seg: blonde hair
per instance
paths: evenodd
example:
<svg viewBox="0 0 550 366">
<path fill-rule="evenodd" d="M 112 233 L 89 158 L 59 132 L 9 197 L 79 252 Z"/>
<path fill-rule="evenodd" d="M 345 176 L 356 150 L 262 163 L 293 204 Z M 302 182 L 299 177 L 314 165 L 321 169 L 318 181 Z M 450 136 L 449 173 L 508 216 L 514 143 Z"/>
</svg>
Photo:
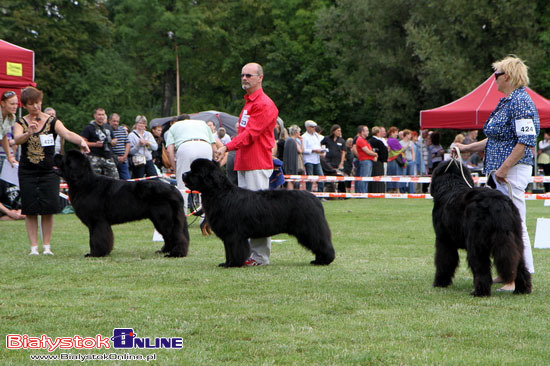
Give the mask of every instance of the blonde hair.
<svg viewBox="0 0 550 366">
<path fill-rule="evenodd" d="M 461 133 L 460 133 L 456 135 L 453 142 L 462 143 L 465 138 L 465 136 Z"/>
<path fill-rule="evenodd" d="M 143 115 L 138 115 L 135 120 L 136 125 L 138 123 L 144 122 L 147 126 L 147 118 Z"/>
<path fill-rule="evenodd" d="M 528 68 L 525 64 L 521 59 L 514 55 L 509 55 L 503 59 L 493 63 L 492 66 L 495 71 L 501 71 L 505 73 L 510 78 L 512 86 L 515 88 L 527 86 L 529 83 Z"/>
</svg>

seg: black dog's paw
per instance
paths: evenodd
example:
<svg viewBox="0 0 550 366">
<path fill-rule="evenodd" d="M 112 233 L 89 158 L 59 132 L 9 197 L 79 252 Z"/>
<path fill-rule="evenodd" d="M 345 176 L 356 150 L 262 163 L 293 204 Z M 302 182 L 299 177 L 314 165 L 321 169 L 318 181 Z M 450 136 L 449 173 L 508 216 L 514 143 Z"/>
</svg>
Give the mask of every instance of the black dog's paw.
<svg viewBox="0 0 550 366">
<path fill-rule="evenodd" d="M 227 262 L 223 262 L 225 263 L 221 263 L 217 266 L 225 268 L 230 268 L 243 267 L 244 265 L 244 261 L 243 263 Z"/>
<path fill-rule="evenodd" d="M 91 253 L 87 253 L 83 256 L 87 257 L 91 257 L 92 256 Z"/>
<path fill-rule="evenodd" d="M 310 262 L 310 264 L 314 265 L 318 265 L 319 266 L 323 265 L 325 266 L 330 264 L 330 262 L 323 261 L 315 259 Z"/>
<path fill-rule="evenodd" d="M 531 287 L 523 288 L 523 289 L 516 287 L 514 291 L 512 292 L 515 294 L 531 294 L 532 290 L 532 288 Z"/>
<path fill-rule="evenodd" d="M 491 296 L 490 290 L 489 292 L 474 289 L 470 294 L 471 295 L 475 297 L 487 297 Z"/>
<path fill-rule="evenodd" d="M 444 288 L 450 286 L 452 283 L 452 279 L 448 279 L 436 278 L 433 283 L 433 287 L 440 287 Z"/>
</svg>

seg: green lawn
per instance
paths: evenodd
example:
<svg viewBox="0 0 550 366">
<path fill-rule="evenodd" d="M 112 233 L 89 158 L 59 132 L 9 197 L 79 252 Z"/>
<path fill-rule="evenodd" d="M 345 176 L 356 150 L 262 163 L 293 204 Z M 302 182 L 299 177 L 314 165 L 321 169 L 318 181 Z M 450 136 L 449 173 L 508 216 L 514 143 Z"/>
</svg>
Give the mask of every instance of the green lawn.
<svg viewBox="0 0 550 366">
<path fill-rule="evenodd" d="M 31 364 L 30 355 L 48 354 L 47 350 L 6 350 L 6 334 L 26 334 L 33 337 L 111 336 L 114 328 L 133 328 L 139 338 L 182 337 L 184 348 L 175 350 L 114 350 L 118 353 L 156 355 L 156 364 L 171 365 L 437 365 L 550 365 L 548 320 L 550 251 L 534 249 L 536 273 L 533 278 L 533 293 L 526 296 L 496 293 L 490 298 L 471 298 L 472 277 L 465 263 L 465 252 L 461 253 L 461 264 L 452 286 L 447 289 L 435 289 L 431 286 L 433 275 L 434 234 L 431 225 L 432 200 L 371 199 L 328 201 L 324 203 L 337 257 L 329 267 L 310 267 L 313 256 L 298 245 L 293 238 L 283 235 L 274 238 L 286 241 L 274 243 L 270 266 L 251 268 L 223 269 L 216 266 L 224 259 L 222 242 L 215 237 L 201 237 L 196 221 L 192 226 L 189 258 L 169 259 L 154 253 L 162 244 L 152 242 L 153 227 L 149 220 L 115 227 L 115 249 L 107 258 L 83 258 L 88 249 L 88 231 L 74 215 L 56 215 L 52 249 L 56 256 L 30 256 L 24 222 L 0 222 L 0 365 Z M 543 207 L 543 201 L 528 201 L 528 228 L 534 242 L 536 217 L 550 216 L 550 207 Z M 52 353 L 97 354 L 114 351 L 68 349 Z M 93 364 L 135 364 L 121 361 L 97 362 Z"/>
</svg>

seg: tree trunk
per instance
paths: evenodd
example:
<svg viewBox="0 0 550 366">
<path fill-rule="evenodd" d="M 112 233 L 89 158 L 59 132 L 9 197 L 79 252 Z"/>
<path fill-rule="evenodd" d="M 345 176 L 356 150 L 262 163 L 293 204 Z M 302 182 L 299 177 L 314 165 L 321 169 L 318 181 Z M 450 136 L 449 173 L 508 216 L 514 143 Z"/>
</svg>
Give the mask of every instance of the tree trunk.
<svg viewBox="0 0 550 366">
<path fill-rule="evenodd" d="M 175 95 L 175 71 L 170 69 L 165 72 L 164 77 L 164 84 L 162 106 L 162 110 L 161 112 L 163 117 L 167 117 L 176 114 L 172 112 L 172 106 L 174 101 Z"/>
</svg>

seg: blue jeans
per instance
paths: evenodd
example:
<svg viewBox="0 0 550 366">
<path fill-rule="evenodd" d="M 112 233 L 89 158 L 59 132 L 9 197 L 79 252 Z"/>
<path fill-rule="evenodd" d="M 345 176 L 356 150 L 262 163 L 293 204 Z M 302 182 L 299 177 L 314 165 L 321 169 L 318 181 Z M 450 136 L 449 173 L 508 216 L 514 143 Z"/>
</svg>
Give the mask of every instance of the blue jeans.
<svg viewBox="0 0 550 366">
<path fill-rule="evenodd" d="M 119 173 L 120 179 L 126 180 L 130 179 L 130 176 L 128 162 L 127 161 L 120 163 L 119 161 L 117 164 L 117 169 Z"/>
<path fill-rule="evenodd" d="M 404 170 L 404 175 L 407 175 L 412 176 L 416 175 L 416 166 L 415 161 L 409 160 L 407 160 L 407 165 L 405 169 Z M 410 182 L 412 183 L 408 183 L 408 187 L 407 188 L 407 183 L 402 183 L 405 185 L 401 187 L 401 191 L 404 193 L 415 193 L 415 187 L 414 189 L 415 183 Z"/>
<path fill-rule="evenodd" d="M 372 160 L 364 160 L 359 162 L 360 168 L 360 177 L 368 177 L 372 176 L 372 172 L 373 162 Z M 357 189 L 356 188 L 356 193 L 368 193 L 368 182 L 362 181 L 358 181 L 356 185 Z"/>
<path fill-rule="evenodd" d="M 314 175 L 321 176 L 324 174 L 320 163 L 318 164 L 309 163 L 305 163 L 306 174 L 309 175 Z M 311 192 L 312 188 L 312 182 L 306 182 L 306 190 Z M 324 184 L 319 182 L 318 185 L 318 192 L 323 192 L 324 190 Z"/>
<path fill-rule="evenodd" d="M 403 175 L 403 168 L 400 167 L 397 163 L 395 159 L 389 162 L 388 161 L 387 170 L 387 176 Z M 390 182 L 388 182 L 387 187 L 389 189 L 396 189 L 401 187 L 404 183 Z"/>
</svg>

